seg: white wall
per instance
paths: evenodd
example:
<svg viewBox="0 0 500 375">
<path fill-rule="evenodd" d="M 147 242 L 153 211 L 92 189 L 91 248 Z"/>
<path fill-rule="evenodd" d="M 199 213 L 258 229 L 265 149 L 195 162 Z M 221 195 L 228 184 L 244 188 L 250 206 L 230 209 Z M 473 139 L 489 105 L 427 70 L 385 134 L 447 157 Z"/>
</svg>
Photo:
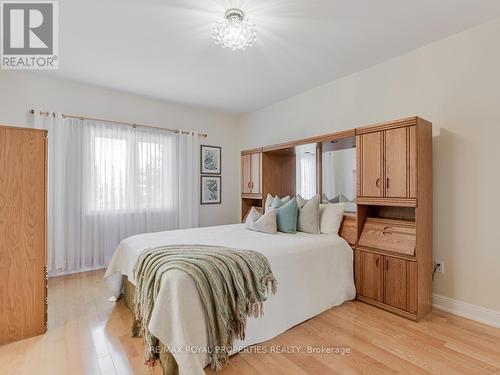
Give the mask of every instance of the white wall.
<svg viewBox="0 0 500 375">
<path fill-rule="evenodd" d="M 435 292 L 441 295 L 500 311 L 500 193 L 500 19 L 493 21 L 414 51 L 371 68 L 309 91 L 256 112 L 242 116 L 240 122 L 243 129 L 242 141 L 247 148 L 336 131 L 413 115 L 418 115 L 434 123 L 434 258 L 445 262 L 445 274 L 438 274 L 435 281 Z"/>
<path fill-rule="evenodd" d="M 234 126 L 235 118 L 223 113 L 193 108 L 157 100 L 64 80 L 59 80 L 24 72 L 0 71 L 0 124 L 32 127 L 33 120 L 27 109 L 34 107 L 49 111 L 91 116 L 100 118 L 190 130 L 208 133 L 208 138 L 202 138 L 200 143 L 222 146 L 222 205 L 200 205 L 200 226 L 234 223 L 239 221 L 239 147 L 235 141 L 239 136 L 239 129 Z"/>
</svg>

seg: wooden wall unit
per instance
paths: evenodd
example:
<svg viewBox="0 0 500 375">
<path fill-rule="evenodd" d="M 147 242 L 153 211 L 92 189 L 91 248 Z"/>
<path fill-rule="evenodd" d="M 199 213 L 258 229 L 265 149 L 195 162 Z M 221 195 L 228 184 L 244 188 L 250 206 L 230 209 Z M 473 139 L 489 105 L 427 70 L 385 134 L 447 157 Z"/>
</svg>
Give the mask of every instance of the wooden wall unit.
<svg viewBox="0 0 500 375">
<path fill-rule="evenodd" d="M 354 274 L 358 299 L 370 304 L 413 320 L 419 320 L 432 310 L 432 123 L 417 117 L 412 117 L 385 123 L 268 146 L 258 149 L 261 154 L 261 194 L 253 198 L 242 189 L 242 217 L 255 205 L 262 207 L 267 193 L 283 196 L 295 194 L 295 163 L 294 150 L 296 146 L 313 143 L 320 147 L 322 142 L 356 136 L 357 192 L 357 214 L 346 214 L 339 233 L 354 248 Z M 248 181 L 248 160 L 244 158 L 257 150 L 242 151 L 242 182 Z M 321 168 L 317 168 L 317 186 L 320 193 L 322 184 Z"/>
<path fill-rule="evenodd" d="M 245 150 L 241 154 L 241 173 L 242 189 L 241 193 L 242 203 L 242 219 L 244 219 L 252 206 L 257 207 L 262 210 L 267 194 L 283 196 L 289 195 L 291 196 L 295 195 L 296 186 L 295 175 L 295 154 L 292 148 L 288 148 L 283 150 L 272 150 L 264 152 L 260 149 Z"/>
<path fill-rule="evenodd" d="M 41 334 L 46 333 L 47 311 L 46 298 L 47 294 L 46 283 L 46 198 L 47 176 L 46 160 L 47 154 L 47 132 L 42 130 L 0 126 L 0 314 L 2 321 L 0 325 L 0 344 L 6 343 Z"/>
<path fill-rule="evenodd" d="M 358 299 L 414 320 L 419 320 L 432 310 L 432 124 L 422 119 L 415 117 L 374 126 L 357 129 L 357 179 L 358 227 L 359 235 L 356 248 L 356 262 L 362 262 L 355 265 L 361 285 L 358 289 Z M 380 160 L 378 165 L 370 159 L 370 155 L 376 155 L 373 159 Z M 380 259 L 374 264 L 374 258 Z"/>
</svg>

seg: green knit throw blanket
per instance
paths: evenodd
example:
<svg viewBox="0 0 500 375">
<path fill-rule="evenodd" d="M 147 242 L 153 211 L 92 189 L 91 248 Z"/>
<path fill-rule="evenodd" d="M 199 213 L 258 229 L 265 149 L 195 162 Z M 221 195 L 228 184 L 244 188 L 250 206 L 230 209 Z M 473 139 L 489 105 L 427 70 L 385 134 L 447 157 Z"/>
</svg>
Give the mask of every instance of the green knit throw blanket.
<svg viewBox="0 0 500 375">
<path fill-rule="evenodd" d="M 212 359 L 211 366 L 215 372 L 226 365 L 235 339 L 245 339 L 246 317 L 261 317 L 263 313 L 263 304 L 269 291 L 276 293 L 277 283 L 266 257 L 256 251 L 231 249 L 224 247 L 197 245 L 173 245 L 144 250 L 134 268 L 134 275 L 137 281 L 135 297 L 136 309 L 136 318 L 139 323 L 140 333 L 144 338 L 146 349 L 146 363 L 154 366 L 157 356 L 154 351 L 149 349 L 158 343 L 148 330 L 148 326 L 155 301 L 159 291 L 162 277 L 167 271 L 175 269 L 186 272 L 193 278 L 204 306 L 208 332 L 208 352 Z"/>
</svg>

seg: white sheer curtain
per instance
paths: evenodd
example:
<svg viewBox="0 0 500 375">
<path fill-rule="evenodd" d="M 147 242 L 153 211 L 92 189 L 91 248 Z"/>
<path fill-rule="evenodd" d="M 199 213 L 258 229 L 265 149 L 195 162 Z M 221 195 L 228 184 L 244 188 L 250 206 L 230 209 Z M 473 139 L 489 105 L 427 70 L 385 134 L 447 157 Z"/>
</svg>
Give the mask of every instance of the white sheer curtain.
<svg viewBox="0 0 500 375">
<path fill-rule="evenodd" d="M 306 152 L 297 152 L 296 157 L 296 188 L 297 194 L 300 194 L 303 198 L 308 199 L 312 198 L 316 193 L 317 190 L 316 185 L 316 156 L 314 153 L 305 151 Z"/>
<path fill-rule="evenodd" d="M 49 269 L 52 274 L 92 269 L 107 265 L 115 248 L 122 239 L 140 233 L 194 227 L 198 225 L 198 189 L 199 147 L 197 134 L 176 134 L 161 130 L 129 127 L 100 122 L 72 119 L 63 119 L 60 114 L 54 117 L 35 116 L 35 126 L 49 130 Z"/>
</svg>

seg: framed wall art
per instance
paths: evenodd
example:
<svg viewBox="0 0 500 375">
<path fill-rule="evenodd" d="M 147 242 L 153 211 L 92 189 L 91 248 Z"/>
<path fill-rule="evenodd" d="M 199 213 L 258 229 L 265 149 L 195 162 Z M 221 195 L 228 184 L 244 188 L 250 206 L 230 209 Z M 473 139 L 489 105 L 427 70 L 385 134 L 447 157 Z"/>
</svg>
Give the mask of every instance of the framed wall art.
<svg viewBox="0 0 500 375">
<path fill-rule="evenodd" d="M 202 174 L 200 181 L 201 185 L 200 192 L 201 197 L 200 198 L 200 202 L 202 205 L 207 204 L 221 204 L 221 176 L 203 176 Z"/>
<path fill-rule="evenodd" d="M 221 174 L 221 147 L 215 146 L 201 145 L 201 151 L 200 162 L 201 160 L 200 170 L 201 174 Z"/>
</svg>

